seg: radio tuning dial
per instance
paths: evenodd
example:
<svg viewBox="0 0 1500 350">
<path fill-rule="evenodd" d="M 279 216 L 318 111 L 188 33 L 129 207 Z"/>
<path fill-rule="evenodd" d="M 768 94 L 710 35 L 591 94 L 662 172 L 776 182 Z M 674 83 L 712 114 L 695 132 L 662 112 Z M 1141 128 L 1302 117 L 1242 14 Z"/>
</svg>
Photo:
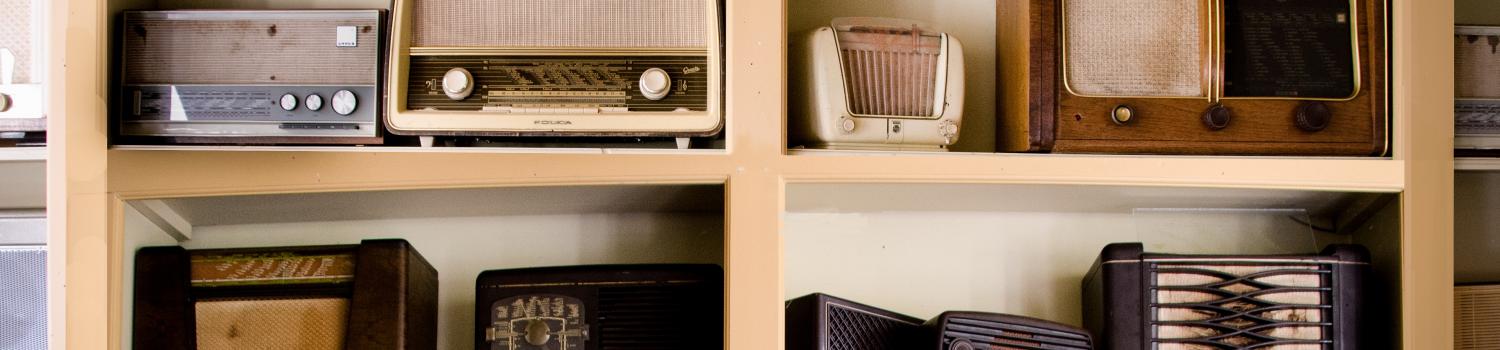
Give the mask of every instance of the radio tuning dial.
<svg viewBox="0 0 1500 350">
<path fill-rule="evenodd" d="M 9 95 L 0 92 L 0 112 L 4 112 L 8 111 L 11 107 L 11 99 Z"/>
<path fill-rule="evenodd" d="M 340 90 L 332 96 L 333 110 L 340 115 L 350 115 L 356 109 L 358 104 L 357 97 L 354 93 L 348 90 Z"/>
<path fill-rule="evenodd" d="M 320 95 L 316 94 L 311 94 L 305 97 L 305 106 L 308 110 L 315 111 L 320 110 L 323 105 L 323 99 Z"/>
<path fill-rule="evenodd" d="M 452 68 L 444 74 L 442 82 L 442 89 L 446 96 L 453 100 L 462 100 L 468 97 L 472 93 L 474 84 L 472 75 L 467 69 L 461 68 Z"/>
<path fill-rule="evenodd" d="M 652 68 L 643 72 L 640 78 L 639 84 L 640 90 L 643 96 L 651 100 L 661 100 L 667 96 L 671 88 L 671 77 L 667 72 L 659 68 Z"/>
<path fill-rule="evenodd" d="M 294 110 L 297 106 L 297 97 L 294 95 L 289 93 L 281 96 L 279 102 L 281 108 L 286 111 L 290 111 Z"/>
</svg>

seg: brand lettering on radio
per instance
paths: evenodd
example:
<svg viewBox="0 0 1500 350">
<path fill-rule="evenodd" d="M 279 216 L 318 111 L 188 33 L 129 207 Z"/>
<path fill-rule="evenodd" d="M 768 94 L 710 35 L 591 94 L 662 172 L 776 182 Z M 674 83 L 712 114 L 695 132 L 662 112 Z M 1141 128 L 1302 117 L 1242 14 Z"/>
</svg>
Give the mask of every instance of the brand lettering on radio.
<svg viewBox="0 0 1500 350">
<path fill-rule="evenodd" d="M 572 123 L 571 121 L 563 120 L 535 120 L 533 124 L 540 125 L 571 125 Z"/>
</svg>

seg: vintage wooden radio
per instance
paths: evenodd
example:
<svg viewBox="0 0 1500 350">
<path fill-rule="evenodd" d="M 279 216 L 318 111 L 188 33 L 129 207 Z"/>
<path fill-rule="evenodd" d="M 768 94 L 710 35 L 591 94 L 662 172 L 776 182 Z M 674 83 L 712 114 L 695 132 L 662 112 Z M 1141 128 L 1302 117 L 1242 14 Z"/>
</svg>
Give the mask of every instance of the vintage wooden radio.
<svg viewBox="0 0 1500 350">
<path fill-rule="evenodd" d="M 1319 255 L 1269 255 L 1251 256 L 1147 254 L 1140 243 L 1118 243 L 1106 246 L 1083 282 L 1085 324 L 1100 340 L 1098 348 L 1105 350 L 1251 350 L 1356 350 L 1376 347 L 1361 344 L 1364 279 L 1369 269 L 1369 252 L 1358 245 L 1332 245 Z"/>
<path fill-rule="evenodd" d="M 142 248 L 136 255 L 133 313 L 133 348 L 174 350 L 251 349 L 275 348 L 311 350 L 415 350 L 436 348 L 438 272 L 405 240 L 367 240 L 357 245 L 306 247 L 209 250 L 186 250 L 178 246 Z"/>
<path fill-rule="evenodd" d="M 724 294 L 723 271 L 718 265 L 663 264 L 659 265 L 612 265 L 533 268 L 485 271 L 477 279 L 475 306 L 475 349 L 496 350 L 548 349 L 553 350 L 690 350 L 723 348 L 723 304 Z"/>
<path fill-rule="evenodd" d="M 1132 153 L 1252 155 L 1385 155 L 1389 145 L 1386 0 L 999 0 L 997 35 L 999 94 L 997 149 L 1012 152 Z"/>
<path fill-rule="evenodd" d="M 47 2 L 42 0 L 0 0 L 0 145 L 35 145 L 44 143 L 46 126 L 45 112 L 46 98 L 44 83 L 47 76 L 46 62 L 47 44 L 46 36 Z"/>
<path fill-rule="evenodd" d="M 1496 52 L 1500 44 L 1500 27 L 1490 26 L 1457 26 L 1455 32 L 1454 94 L 1456 99 L 1454 112 L 1455 124 L 1454 148 L 1461 150 L 1483 150 L 1488 154 L 1500 149 L 1500 52 Z"/>
</svg>

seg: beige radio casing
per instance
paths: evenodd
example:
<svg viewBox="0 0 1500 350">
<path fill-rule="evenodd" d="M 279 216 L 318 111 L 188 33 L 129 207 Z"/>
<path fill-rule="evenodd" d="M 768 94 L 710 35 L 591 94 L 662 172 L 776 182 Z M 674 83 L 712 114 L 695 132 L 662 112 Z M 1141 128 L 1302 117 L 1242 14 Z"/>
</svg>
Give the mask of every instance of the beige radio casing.
<svg viewBox="0 0 1500 350">
<path fill-rule="evenodd" d="M 412 47 L 414 6 L 417 1 L 458 1 L 454 0 L 394 0 L 393 25 L 388 64 L 386 128 L 392 133 L 405 135 L 439 136 L 448 135 L 497 136 L 661 136 L 688 137 L 717 135 L 724 127 L 723 103 L 723 74 L 722 29 L 719 25 L 719 7 L 716 0 L 707 0 L 706 28 L 710 31 L 705 38 L 706 47 L 673 49 L 651 48 L 580 48 L 494 47 Z M 455 111 L 411 110 L 407 108 L 410 57 L 414 55 L 504 55 L 508 56 L 547 55 L 599 56 L 623 54 L 655 56 L 674 56 L 707 53 L 710 72 L 709 77 L 710 87 L 706 111 L 656 112 L 603 112 L 587 114 L 567 113 L 536 114 L 483 111 Z"/>
</svg>

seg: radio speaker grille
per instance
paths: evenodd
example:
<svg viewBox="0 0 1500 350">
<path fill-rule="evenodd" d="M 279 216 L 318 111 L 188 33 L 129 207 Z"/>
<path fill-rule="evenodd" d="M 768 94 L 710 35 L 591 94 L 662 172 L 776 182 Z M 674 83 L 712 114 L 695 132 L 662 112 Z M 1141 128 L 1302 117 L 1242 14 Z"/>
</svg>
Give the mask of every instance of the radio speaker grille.
<svg viewBox="0 0 1500 350">
<path fill-rule="evenodd" d="M 911 33 L 862 32 L 857 29 L 838 33 L 844 72 L 846 93 L 852 114 L 861 115 L 930 117 L 937 113 L 934 109 L 936 88 L 941 73 L 938 69 L 941 58 L 941 37 Z"/>
<path fill-rule="evenodd" d="M 374 11 L 362 11 L 342 16 L 302 13 L 242 11 L 169 11 L 165 12 L 127 12 L 124 35 L 124 79 L 126 84 L 346 84 L 375 85 L 380 43 L 380 14 Z M 339 26 L 356 26 L 357 47 L 336 47 Z"/>
<path fill-rule="evenodd" d="M 1459 98 L 1500 98 L 1500 81 L 1493 78 L 1500 75 L 1500 32 L 1488 35 L 1459 33 L 1455 35 L 1455 96 Z"/>
<path fill-rule="evenodd" d="M 713 0 L 499 0 L 477 1 L 451 0 L 415 0 L 413 7 L 413 36 L 411 45 L 415 47 L 568 48 L 708 48 L 708 7 Z"/>
<path fill-rule="evenodd" d="M 680 350 L 716 348 L 722 345 L 722 314 L 716 286 L 696 285 L 602 288 L 599 292 L 599 343 L 601 349 L 624 350 Z"/>
<path fill-rule="evenodd" d="M 1329 270 L 1323 265 L 1237 265 L 1156 263 L 1151 270 L 1154 277 L 1153 330 L 1160 350 L 1263 349 L 1272 350 L 1322 350 L 1327 328 L 1331 327 L 1327 313 L 1333 305 L 1329 299 Z"/>
<path fill-rule="evenodd" d="M 1475 350 L 1500 348 L 1500 285 L 1483 285 L 1479 286 L 1460 286 L 1455 288 L 1456 311 L 1456 338 L 1455 345 L 1457 350 Z"/>
<path fill-rule="evenodd" d="M 262 349 L 343 350 L 349 310 L 349 300 L 341 298 L 312 298 L 308 299 L 254 299 L 205 301 L 195 303 L 198 350 Z"/>
<path fill-rule="evenodd" d="M 0 247 L 0 349 L 38 350 L 47 349 L 46 251 L 41 247 L 10 248 Z"/>
<path fill-rule="evenodd" d="M 7 49 L 15 56 L 14 77 L 13 83 L 20 84 L 34 83 L 31 79 L 31 56 L 33 35 L 32 26 L 32 10 L 33 0 L 0 0 L 0 49 Z"/>
<path fill-rule="evenodd" d="M 836 304 L 829 304 L 828 313 L 828 350 L 893 350 L 899 348 L 895 337 L 890 335 L 899 333 L 908 329 L 914 325 L 899 320 L 873 315 L 855 310 Z"/>
<path fill-rule="evenodd" d="M 1092 344 L 1087 334 L 1074 334 L 1022 325 L 968 318 L 955 317 L 948 319 L 942 331 L 943 342 L 949 350 L 968 349 L 1060 350 L 1093 350 Z"/>
<path fill-rule="evenodd" d="M 1078 94 L 1097 96 L 1177 96 L 1204 96 L 1202 39 L 1203 35 L 1201 0 L 1068 0 L 1063 10 L 1066 40 L 1065 59 L 1068 87 Z"/>
</svg>

